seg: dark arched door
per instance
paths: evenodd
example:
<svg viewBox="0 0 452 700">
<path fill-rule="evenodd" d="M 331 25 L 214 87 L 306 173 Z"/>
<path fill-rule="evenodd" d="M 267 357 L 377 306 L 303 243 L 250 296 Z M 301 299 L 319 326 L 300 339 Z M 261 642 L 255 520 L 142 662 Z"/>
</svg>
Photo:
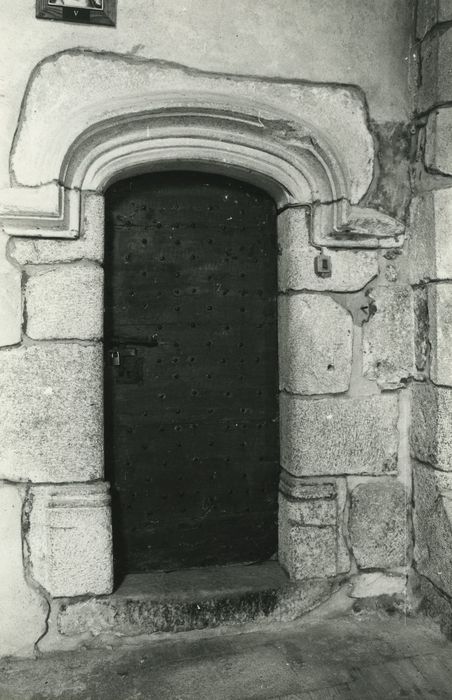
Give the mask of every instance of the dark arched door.
<svg viewBox="0 0 452 700">
<path fill-rule="evenodd" d="M 265 560 L 277 551 L 277 489 L 279 466 L 278 411 L 276 215 L 274 203 L 265 193 L 241 182 L 218 176 L 179 172 L 139 176 L 114 184 L 106 195 L 106 470 L 112 484 L 115 555 L 117 571 L 132 572 Z"/>
</svg>

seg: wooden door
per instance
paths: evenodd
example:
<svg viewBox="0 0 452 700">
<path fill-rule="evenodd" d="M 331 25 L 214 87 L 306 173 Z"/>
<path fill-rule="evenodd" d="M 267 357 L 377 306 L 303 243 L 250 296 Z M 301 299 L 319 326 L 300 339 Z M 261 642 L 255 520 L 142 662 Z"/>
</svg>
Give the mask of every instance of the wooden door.
<svg viewBox="0 0 452 700">
<path fill-rule="evenodd" d="M 268 195 L 252 187 L 223 177 L 181 172 L 138 176 L 112 185 L 106 196 L 106 470 L 112 484 L 114 544 L 117 572 L 142 572 L 267 559 L 277 551 L 277 488 L 279 471 L 277 341 L 277 261 L 275 205 Z"/>
</svg>

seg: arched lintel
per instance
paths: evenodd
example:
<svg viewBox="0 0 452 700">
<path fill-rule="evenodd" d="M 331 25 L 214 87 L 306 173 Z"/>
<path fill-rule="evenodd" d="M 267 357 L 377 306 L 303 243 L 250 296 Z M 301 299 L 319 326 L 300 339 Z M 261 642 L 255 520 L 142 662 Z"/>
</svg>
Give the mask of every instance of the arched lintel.
<svg viewBox="0 0 452 700">
<path fill-rule="evenodd" d="M 153 109 L 149 112 L 118 119 L 109 120 L 88 129 L 72 144 L 64 159 L 58 180 L 70 189 L 103 191 L 109 182 L 119 178 L 123 172 L 166 169 L 172 165 L 176 169 L 189 163 L 191 167 L 223 173 L 228 172 L 243 176 L 269 191 L 280 208 L 292 203 L 303 205 L 316 201 L 332 201 L 349 196 L 347 181 L 333 149 L 313 134 L 313 129 L 307 125 L 289 125 L 281 135 L 281 125 L 288 115 L 268 113 L 266 125 L 253 114 L 212 106 L 208 108 L 192 105 L 182 108 Z M 276 130 L 269 127 L 269 115 L 278 126 Z M 298 139 L 288 138 L 288 130 L 298 134 Z"/>
<path fill-rule="evenodd" d="M 228 175 L 247 181 L 267 191 L 274 199 L 279 210 L 289 206 L 306 206 L 314 201 L 327 202 L 336 201 L 347 196 L 347 182 L 331 148 L 312 136 L 304 136 L 293 142 L 293 126 L 289 140 L 286 131 L 282 136 L 280 118 L 276 133 L 263 126 L 261 121 L 253 115 L 215 108 L 208 109 L 191 106 L 183 110 L 172 108 L 107 120 L 89 127 L 71 145 L 62 161 L 58 181 L 36 188 L 16 188 L 17 200 L 9 210 L 7 206 L 0 210 L 0 219 L 9 235 L 61 238 L 75 238 L 80 232 L 80 200 L 84 192 L 103 192 L 112 182 L 126 176 L 145 172 L 183 168 Z M 24 207 L 20 214 L 20 201 L 24 202 L 33 191 L 33 202 L 43 208 L 34 212 Z M 37 197 L 37 190 L 45 191 L 47 203 Z M 307 134 L 313 130 L 303 125 L 300 133 Z"/>
<path fill-rule="evenodd" d="M 232 86 L 231 95 L 193 90 L 188 96 L 180 92 L 152 92 L 150 106 L 145 107 L 146 96 L 128 93 L 129 88 L 123 85 L 110 115 L 99 118 L 104 108 L 97 102 L 88 103 L 82 119 L 78 104 L 69 120 L 70 130 L 76 131 L 78 113 L 85 126 L 67 146 L 67 136 L 61 128 L 55 138 L 55 144 L 49 142 L 48 151 L 42 153 L 43 171 L 54 172 L 55 163 L 61 162 L 54 181 L 32 187 L 16 186 L 0 193 L 0 223 L 8 235 L 47 238 L 78 238 L 82 225 L 82 200 L 85 192 L 102 193 L 112 182 L 128 175 L 161 170 L 186 168 L 229 175 L 252 183 L 267 191 L 274 199 L 279 209 L 291 206 L 310 206 L 312 210 L 311 223 L 311 241 L 315 246 L 351 247 L 372 247 L 401 245 L 403 226 L 389 217 L 369 209 L 361 209 L 352 198 L 366 180 L 364 167 L 357 181 L 349 170 L 350 152 L 340 152 L 349 137 L 340 131 L 346 121 L 350 100 L 339 94 L 332 97 L 344 108 L 344 120 L 335 116 L 340 139 L 325 129 L 323 112 L 319 111 L 319 127 L 313 120 L 313 87 L 258 83 L 266 101 L 260 102 L 259 95 L 243 96 L 247 86 L 242 82 Z M 305 96 L 310 120 L 292 111 L 279 106 L 281 95 L 300 106 Z M 24 145 L 31 136 L 26 130 L 14 145 L 14 155 L 25 154 Z M 24 108 L 30 111 L 33 105 L 33 91 L 37 91 L 39 84 L 32 83 Z M 364 137 L 360 163 L 365 163 L 368 156 L 368 144 Z"/>
</svg>

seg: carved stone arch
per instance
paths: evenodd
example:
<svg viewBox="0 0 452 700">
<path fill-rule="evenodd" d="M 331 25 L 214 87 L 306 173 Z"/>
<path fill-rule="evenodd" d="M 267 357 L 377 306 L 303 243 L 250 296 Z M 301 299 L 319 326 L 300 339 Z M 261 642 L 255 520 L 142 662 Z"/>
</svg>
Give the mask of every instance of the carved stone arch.
<svg viewBox="0 0 452 700">
<path fill-rule="evenodd" d="M 104 125 L 93 132 L 89 129 L 72 145 L 62 169 L 61 178 L 67 188 L 103 192 L 107 185 L 125 173 L 132 174 L 151 170 L 184 167 L 188 163 L 198 169 L 241 173 L 241 177 L 258 183 L 271 193 L 281 208 L 289 204 L 307 204 L 313 201 L 313 194 L 319 199 L 337 189 L 344 190 L 343 183 L 331 183 L 328 173 L 312 148 L 301 154 L 294 153 L 281 141 L 259 133 L 259 127 L 244 114 L 235 116 L 213 110 L 203 113 L 188 108 L 141 115 L 131 123 L 127 118 L 122 121 L 121 134 L 117 134 L 118 123 Z M 181 121 L 179 126 L 174 126 L 174 119 Z"/>
<path fill-rule="evenodd" d="M 204 73 L 164 63 L 82 51 L 68 51 L 45 59 L 35 70 L 28 85 L 11 154 L 11 189 L 0 192 L 0 222 L 8 235 L 48 238 L 77 238 L 80 234 L 83 193 L 102 190 L 117 177 L 154 169 L 188 167 L 234 174 L 267 189 L 280 207 L 311 205 L 311 242 L 317 246 L 373 247 L 399 245 L 403 227 L 388 216 L 358 206 L 373 177 L 373 141 L 368 129 L 364 101 L 357 90 L 347 87 L 327 87 L 295 82 Z"/>
<path fill-rule="evenodd" d="M 281 303 L 282 428 L 281 451 L 283 469 L 280 514 L 280 559 L 294 579 L 328 577 L 348 571 L 348 558 L 325 557 L 314 547 L 309 572 L 297 550 L 297 510 L 293 501 L 321 500 L 326 514 L 321 530 L 324 551 L 342 538 L 340 527 L 334 529 L 341 496 L 333 479 L 324 484 L 300 483 L 306 475 L 303 464 L 291 465 L 288 453 L 296 454 L 295 438 L 302 434 L 299 418 L 306 405 L 303 397 L 319 394 L 316 377 L 309 367 L 298 377 L 299 362 L 288 362 L 289 349 L 296 346 L 298 310 L 287 303 L 301 297 L 287 291 L 358 291 L 378 274 L 377 253 L 342 250 L 331 254 L 335 259 L 331 285 L 314 273 L 315 247 L 375 248 L 402 245 L 403 225 L 384 214 L 359 206 L 373 178 L 374 147 L 362 94 L 355 88 L 198 72 L 166 63 L 84 51 L 68 51 L 45 59 L 34 71 L 28 85 L 11 154 L 11 187 L 0 192 L 0 224 L 8 235 L 23 238 L 12 243 L 6 263 L 14 274 L 19 297 L 13 317 L 15 335 L 6 344 L 20 344 L 22 329 L 21 280 L 19 266 L 51 265 L 42 278 L 49 286 L 38 320 L 45 326 L 49 318 L 68 321 L 69 329 L 48 335 L 46 327 L 32 335 L 30 305 L 26 299 L 25 333 L 34 341 L 4 354 L 13 363 L 14 393 L 26 392 L 21 377 L 34 372 L 44 387 L 33 399 L 39 411 L 56 374 L 58 399 L 49 399 L 51 424 L 57 414 L 59 430 L 45 432 L 43 419 L 30 430 L 32 411 L 20 418 L 23 434 L 41 439 L 38 460 L 33 450 L 10 459 L 4 479 L 36 482 L 36 503 L 28 537 L 35 578 L 51 595 L 59 597 L 110 593 L 112 584 L 110 518 L 102 452 L 102 279 L 103 193 L 115 179 L 152 170 L 191 168 L 233 175 L 269 191 L 279 207 L 278 232 L 285 243 L 279 256 Z M 333 315 L 335 325 L 345 332 L 346 355 L 352 355 L 352 321 L 349 313 L 324 293 L 315 301 Z M 98 330 L 88 333 L 79 323 L 85 312 L 84 280 L 96 278 Z M 316 329 L 319 310 L 312 310 L 312 339 L 322 338 Z M 330 394 L 332 365 L 325 365 L 323 378 Z M 67 385 L 72 386 L 77 386 L 67 411 Z M 11 440 L 11 419 L 0 437 Z M 343 394 L 350 380 L 346 379 L 334 389 Z M 95 446 L 89 457 L 76 446 Z M 64 537 L 67 530 L 70 543 L 70 557 Z M 55 447 L 54 434 L 65 437 Z M 394 411 L 385 410 L 390 423 Z M 82 410 L 90 407 L 89 421 Z M 393 406 L 395 397 L 384 397 Z M 393 448 L 390 440 L 383 453 Z M 70 428 L 71 440 L 63 435 Z"/>
</svg>

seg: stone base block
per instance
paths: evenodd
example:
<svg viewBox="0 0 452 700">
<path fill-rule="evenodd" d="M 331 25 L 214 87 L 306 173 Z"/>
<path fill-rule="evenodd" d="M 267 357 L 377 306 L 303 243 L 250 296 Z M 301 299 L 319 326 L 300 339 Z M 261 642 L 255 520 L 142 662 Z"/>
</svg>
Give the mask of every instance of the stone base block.
<svg viewBox="0 0 452 700">
<path fill-rule="evenodd" d="M 425 465 L 414 464 L 414 519 L 415 541 L 414 557 L 416 570 L 431 581 L 440 590 L 452 598 L 452 475 L 439 472 Z"/>
<path fill-rule="evenodd" d="M 357 486 L 351 491 L 351 502 L 349 528 L 351 544 L 354 556 L 359 567 L 365 569 L 377 568 L 388 569 L 408 564 L 408 548 L 411 540 L 407 520 L 407 495 L 402 484 L 394 478 L 368 481 Z"/>
<path fill-rule="evenodd" d="M 349 569 L 349 561 L 345 562 L 341 525 L 342 514 L 344 503 L 339 494 L 339 489 L 334 481 L 323 483 L 297 479 L 283 473 L 280 486 L 279 505 L 279 561 L 292 580 L 304 580 L 322 577 L 332 577 Z"/>
<path fill-rule="evenodd" d="M 113 584 L 111 516 L 108 485 L 104 483 L 74 485 L 34 487 L 31 493 L 29 511 L 29 527 L 28 540 L 34 578 L 54 597 L 111 593 Z"/>
<path fill-rule="evenodd" d="M 336 532 L 334 527 L 321 528 L 307 527 L 294 523 L 286 523 L 280 529 L 280 538 L 279 542 L 281 562 L 292 580 L 303 580 L 318 577 L 331 577 L 336 575 Z"/>
</svg>

